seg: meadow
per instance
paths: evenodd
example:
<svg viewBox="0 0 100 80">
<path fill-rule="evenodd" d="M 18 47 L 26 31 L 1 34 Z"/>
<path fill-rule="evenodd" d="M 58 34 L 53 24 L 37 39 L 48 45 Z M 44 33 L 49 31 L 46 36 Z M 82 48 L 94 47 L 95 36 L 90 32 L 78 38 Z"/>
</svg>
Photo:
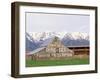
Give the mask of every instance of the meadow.
<svg viewBox="0 0 100 80">
<path fill-rule="evenodd" d="M 89 58 L 87 57 L 83 58 L 75 57 L 71 57 L 73 58 L 69 58 L 57 60 L 35 60 L 37 61 L 31 60 L 26 60 L 26 67 L 31 67 L 44 66 L 55 66 L 68 65 L 78 65 L 89 64 Z"/>
</svg>

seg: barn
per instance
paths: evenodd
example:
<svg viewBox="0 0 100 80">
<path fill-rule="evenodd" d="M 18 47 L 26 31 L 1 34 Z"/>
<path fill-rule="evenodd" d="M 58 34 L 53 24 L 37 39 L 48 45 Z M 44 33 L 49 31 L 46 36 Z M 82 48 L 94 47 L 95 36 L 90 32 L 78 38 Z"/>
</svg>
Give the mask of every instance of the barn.
<svg viewBox="0 0 100 80">
<path fill-rule="evenodd" d="M 31 52 L 26 54 L 26 59 L 30 60 L 28 59 L 33 60 L 45 60 L 50 59 L 51 60 L 62 59 L 63 57 L 63 59 L 68 57 L 72 57 L 74 55 L 74 51 L 63 45 L 59 38 L 55 36 L 56 37 L 54 37 L 51 39 L 47 40 L 38 48 Z"/>
<path fill-rule="evenodd" d="M 83 45 L 79 46 L 68 46 L 69 49 L 73 51 L 74 51 L 74 56 L 82 58 L 88 57 L 89 58 L 90 53 L 90 49 L 89 45 Z"/>
</svg>

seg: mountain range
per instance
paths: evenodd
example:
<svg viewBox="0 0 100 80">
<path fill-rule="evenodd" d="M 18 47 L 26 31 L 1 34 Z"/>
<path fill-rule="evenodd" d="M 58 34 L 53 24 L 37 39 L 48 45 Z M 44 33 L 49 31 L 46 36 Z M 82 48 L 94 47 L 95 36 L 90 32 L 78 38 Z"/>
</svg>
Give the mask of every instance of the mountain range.
<svg viewBox="0 0 100 80">
<path fill-rule="evenodd" d="M 86 46 L 84 45 L 88 46 L 89 44 L 89 35 L 86 33 L 75 32 L 71 33 L 65 32 L 34 32 L 32 33 L 26 33 L 26 51 L 31 51 L 39 47 L 46 42 L 48 42 L 48 40 L 53 38 L 55 36 L 59 37 L 59 38 L 64 45 L 67 46 Z"/>
</svg>

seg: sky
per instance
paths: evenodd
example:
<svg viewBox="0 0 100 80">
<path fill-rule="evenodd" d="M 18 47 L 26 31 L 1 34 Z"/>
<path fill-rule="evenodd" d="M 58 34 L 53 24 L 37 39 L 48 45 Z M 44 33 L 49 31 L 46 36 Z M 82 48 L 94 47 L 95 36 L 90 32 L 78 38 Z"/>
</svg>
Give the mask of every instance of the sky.
<svg viewBox="0 0 100 80">
<path fill-rule="evenodd" d="M 26 13 L 26 32 L 43 32 L 47 31 L 54 32 L 80 32 L 89 33 L 90 21 L 90 16 L 88 15 L 84 15 L 80 14 L 82 15 L 68 14 L 58 14 L 42 13 Z"/>
</svg>

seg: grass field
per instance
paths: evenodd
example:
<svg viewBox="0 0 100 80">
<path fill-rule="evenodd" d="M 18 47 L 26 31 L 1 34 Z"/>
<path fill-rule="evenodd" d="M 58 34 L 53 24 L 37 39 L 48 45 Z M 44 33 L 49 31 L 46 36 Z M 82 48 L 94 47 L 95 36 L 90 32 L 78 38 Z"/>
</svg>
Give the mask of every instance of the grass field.
<svg viewBox="0 0 100 80">
<path fill-rule="evenodd" d="M 43 66 L 51 66 L 64 65 L 76 65 L 89 64 L 89 58 L 66 58 L 68 59 L 56 60 L 40 60 L 36 61 L 32 60 L 26 60 L 26 67 L 30 67 Z"/>
</svg>

